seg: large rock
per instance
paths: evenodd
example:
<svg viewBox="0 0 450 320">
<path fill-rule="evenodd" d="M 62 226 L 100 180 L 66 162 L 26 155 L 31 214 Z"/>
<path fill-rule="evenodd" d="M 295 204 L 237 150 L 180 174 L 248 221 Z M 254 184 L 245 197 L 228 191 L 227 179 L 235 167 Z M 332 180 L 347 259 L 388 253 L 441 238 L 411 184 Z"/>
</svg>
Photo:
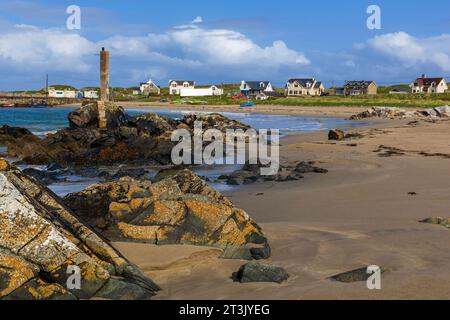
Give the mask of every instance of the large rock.
<svg viewBox="0 0 450 320">
<path fill-rule="evenodd" d="M 229 119 L 219 114 L 203 115 L 188 115 L 180 120 L 173 120 L 150 113 L 135 117 L 130 117 L 119 107 L 112 103 L 106 103 L 107 129 L 98 129 L 97 103 L 90 103 L 68 115 L 70 127 L 49 135 L 44 139 L 40 139 L 24 129 L 16 128 L 6 128 L 0 129 L 0 144 L 6 145 L 8 156 L 20 158 L 23 163 L 30 164 L 47 164 L 52 162 L 65 166 L 85 166 L 135 162 L 148 164 L 149 162 L 165 165 L 171 164 L 171 152 L 176 143 L 171 141 L 171 133 L 177 129 L 186 129 L 193 134 L 195 121 L 202 121 L 204 129 L 217 129 L 224 132 L 228 129 L 248 129 L 248 126 L 237 121 Z"/>
<path fill-rule="evenodd" d="M 268 242 L 261 229 L 242 209 L 234 207 L 231 201 L 210 187 L 201 179 L 189 170 L 183 170 L 154 184 L 148 181 L 141 182 L 130 178 L 124 178 L 118 181 L 94 185 L 78 193 L 68 195 L 64 200 L 66 204 L 80 215 L 105 236 L 112 240 L 145 242 L 160 245 L 169 244 L 187 244 L 217 247 L 223 249 L 225 258 L 256 259 L 264 259 L 270 257 L 270 249 Z"/>
<path fill-rule="evenodd" d="M 240 268 L 238 272 L 233 274 L 232 277 L 235 281 L 242 283 L 261 282 L 270 282 L 281 283 L 289 279 L 289 275 L 286 270 L 280 267 L 252 262 L 244 265 Z"/>
<path fill-rule="evenodd" d="M 136 267 L 130 263 L 61 203 L 53 193 L 33 179 L 25 175 L 2 159 L 0 160 L 0 299 L 88 299 L 98 296 L 99 291 L 103 298 L 118 298 L 123 290 L 139 287 L 141 291 L 140 298 L 149 299 L 159 288 Z M 81 289 L 69 289 L 66 284 L 69 279 L 71 266 L 77 266 L 81 272 Z"/>
<path fill-rule="evenodd" d="M 70 128 L 97 128 L 99 123 L 98 112 L 98 102 L 90 102 L 82 107 L 68 114 L 68 119 Z M 107 127 L 110 128 L 114 128 L 119 127 L 127 123 L 129 116 L 125 112 L 122 107 L 118 106 L 111 102 L 107 102 L 105 106 L 106 113 Z"/>
</svg>

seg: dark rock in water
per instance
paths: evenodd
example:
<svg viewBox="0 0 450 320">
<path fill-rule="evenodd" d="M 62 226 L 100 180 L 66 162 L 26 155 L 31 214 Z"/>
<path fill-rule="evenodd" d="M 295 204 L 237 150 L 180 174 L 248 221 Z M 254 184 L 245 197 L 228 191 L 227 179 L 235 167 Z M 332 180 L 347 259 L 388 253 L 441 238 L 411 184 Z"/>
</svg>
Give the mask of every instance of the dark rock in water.
<svg viewBox="0 0 450 320">
<path fill-rule="evenodd" d="M 261 259 L 270 257 L 270 250 L 267 239 L 258 225 L 241 209 L 235 207 L 229 199 L 210 187 L 201 179 L 189 170 L 182 170 L 174 175 L 170 175 L 154 184 L 149 181 L 139 181 L 129 178 L 124 178 L 118 181 L 94 185 L 80 192 L 68 195 L 64 198 L 64 202 L 91 225 L 111 240 L 149 243 L 161 245 L 168 244 L 186 244 L 217 247 L 223 249 L 225 258 L 248 259 Z"/>
<path fill-rule="evenodd" d="M 66 169 L 62 166 L 56 163 L 52 162 L 48 164 L 46 169 L 48 170 L 46 171 L 52 171 L 50 172 L 58 171 L 62 171 Z"/>
<path fill-rule="evenodd" d="M 150 298 L 160 289 L 135 266 L 131 264 L 103 239 L 61 203 L 60 199 L 47 189 L 4 160 L 0 159 L 0 233 L 0 299 L 93 299 L 100 292 L 104 298 L 117 298 L 121 291 L 125 293 L 136 290 L 136 286 L 140 287 L 140 298 Z M 78 267 L 81 273 L 81 289 L 72 289 L 67 287 L 67 282 L 73 273 L 68 273 L 71 267 Z"/>
<path fill-rule="evenodd" d="M 360 282 L 366 281 L 373 275 L 367 272 L 368 268 L 369 267 L 365 267 L 363 268 L 362 268 L 343 273 L 330 277 L 332 280 L 345 283 Z M 382 274 L 385 271 L 382 267 L 381 270 Z"/>
<path fill-rule="evenodd" d="M 214 128 L 223 131 L 231 128 L 248 129 L 248 126 L 218 114 L 198 116 L 194 115 L 189 115 L 180 120 L 173 120 L 150 113 L 135 117 L 130 117 L 119 107 L 112 103 L 106 103 L 107 129 L 98 128 L 97 103 L 90 103 L 68 115 L 70 128 L 63 129 L 42 139 L 20 128 L 11 129 L 5 128 L 0 132 L 0 144 L 5 145 L 8 151 L 8 156 L 20 158 L 23 164 L 41 164 L 56 163 L 64 167 L 107 165 L 135 162 L 140 163 L 166 165 L 172 164 L 171 157 L 172 150 L 176 143 L 171 141 L 171 134 L 175 129 L 183 128 L 193 133 L 195 121 L 203 121 L 204 129 Z"/>
<path fill-rule="evenodd" d="M 234 273 L 232 277 L 234 281 L 242 283 L 261 282 L 274 282 L 280 284 L 288 279 L 289 275 L 286 270 L 280 267 L 265 264 L 255 263 L 251 262 L 242 266 L 237 273 Z"/>
<path fill-rule="evenodd" d="M 12 137 L 16 139 L 21 138 L 28 135 L 32 135 L 31 131 L 28 130 L 28 129 L 16 127 L 11 127 L 7 125 L 4 125 L 4 126 L 0 128 L 0 135 L 7 135 Z"/>
<path fill-rule="evenodd" d="M 116 180 L 121 178 L 128 177 L 138 179 L 147 179 L 148 172 L 143 168 L 128 168 L 124 167 L 126 168 L 121 168 L 115 172 L 103 171 L 98 172 L 97 176 L 104 179 L 105 180 Z"/>
<path fill-rule="evenodd" d="M 41 183 L 44 185 L 49 185 L 55 183 L 59 181 L 58 175 L 53 172 L 39 170 L 32 168 L 28 168 L 23 170 L 23 173 L 36 179 Z"/>
<path fill-rule="evenodd" d="M 345 133 L 343 131 L 335 129 L 330 131 L 328 137 L 329 140 L 335 140 L 339 141 L 340 140 L 344 140 L 345 136 Z"/>
</svg>

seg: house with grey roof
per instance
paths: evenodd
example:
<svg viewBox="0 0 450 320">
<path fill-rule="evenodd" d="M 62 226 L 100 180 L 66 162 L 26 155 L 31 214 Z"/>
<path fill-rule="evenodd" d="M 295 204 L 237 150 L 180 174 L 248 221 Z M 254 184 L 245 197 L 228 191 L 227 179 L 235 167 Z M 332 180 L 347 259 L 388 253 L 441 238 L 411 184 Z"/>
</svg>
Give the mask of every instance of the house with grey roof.
<svg viewBox="0 0 450 320">
<path fill-rule="evenodd" d="M 319 96 L 324 93 L 325 89 L 323 82 L 317 80 L 313 78 L 305 78 L 301 79 L 297 78 L 295 79 L 289 79 L 286 85 L 285 90 L 287 96 L 297 96 L 304 95 L 315 96 Z"/>
<path fill-rule="evenodd" d="M 376 95 L 377 93 L 378 88 L 377 84 L 373 81 L 362 80 L 360 81 L 346 81 L 344 85 L 344 95 L 348 96 L 348 95 L 352 96 L 357 95 Z"/>
<path fill-rule="evenodd" d="M 169 83 L 169 94 L 172 95 L 180 95 L 182 89 L 194 89 L 195 87 L 195 81 L 187 80 L 170 80 Z"/>
<path fill-rule="evenodd" d="M 273 94 L 275 94 L 275 90 L 270 81 L 242 81 L 241 84 L 240 89 L 241 93 L 247 96 L 252 97 L 256 97 L 256 96 L 264 94 L 265 96 L 269 96 Z"/>
</svg>

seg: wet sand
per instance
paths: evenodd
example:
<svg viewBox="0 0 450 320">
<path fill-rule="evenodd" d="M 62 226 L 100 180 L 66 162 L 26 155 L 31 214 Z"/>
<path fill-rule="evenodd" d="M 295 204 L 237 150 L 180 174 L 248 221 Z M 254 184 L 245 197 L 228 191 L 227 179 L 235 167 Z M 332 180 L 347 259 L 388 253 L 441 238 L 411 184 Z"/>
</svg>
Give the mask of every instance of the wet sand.
<svg viewBox="0 0 450 320">
<path fill-rule="evenodd" d="M 225 193 L 238 207 L 242 207 L 262 226 L 272 247 L 272 257 L 265 262 L 283 267 L 292 275 L 284 284 L 234 284 L 230 277 L 245 261 L 219 259 L 220 252 L 213 248 L 178 246 L 162 247 L 140 244 L 116 244 L 122 253 L 136 263 L 163 288 L 156 299 L 450 299 L 450 231 L 444 227 L 419 223 L 421 219 L 438 216 L 450 217 L 450 122 L 409 124 L 407 120 L 379 121 L 370 127 L 355 129 L 365 135 L 362 139 L 338 142 L 327 142 L 327 132 L 290 136 L 282 140 L 281 155 L 282 163 L 310 160 L 329 170 L 329 174 L 307 174 L 301 181 L 281 183 L 260 183 L 242 187 L 232 192 Z M 369 291 L 364 282 L 345 284 L 329 280 L 329 276 L 363 267 L 369 265 L 379 265 L 387 270 L 382 276 L 382 291 Z M 355 108 L 340 108 L 339 110 L 329 109 L 323 113 L 346 117 Z"/>
</svg>

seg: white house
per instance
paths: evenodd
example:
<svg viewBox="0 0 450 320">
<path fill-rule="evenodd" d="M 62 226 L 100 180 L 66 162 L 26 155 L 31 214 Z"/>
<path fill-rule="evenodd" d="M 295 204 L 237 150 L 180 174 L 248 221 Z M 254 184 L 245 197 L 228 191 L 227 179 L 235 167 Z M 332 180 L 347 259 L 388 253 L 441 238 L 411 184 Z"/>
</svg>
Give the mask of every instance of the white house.
<svg viewBox="0 0 450 320">
<path fill-rule="evenodd" d="M 85 90 L 87 91 L 83 91 L 83 97 L 86 99 L 98 99 L 99 97 L 98 92 L 94 90 Z"/>
<path fill-rule="evenodd" d="M 410 84 L 411 92 L 412 93 L 445 93 L 448 89 L 448 85 L 445 79 L 443 78 L 428 78 L 424 76 L 423 74 L 421 78 L 417 78 L 415 81 Z"/>
<path fill-rule="evenodd" d="M 180 89 L 180 96 L 183 97 L 193 97 L 212 96 L 218 96 L 223 95 L 223 89 L 219 89 L 217 86 L 213 85 L 211 87 L 205 88 L 184 88 Z"/>
<path fill-rule="evenodd" d="M 74 90 L 57 90 L 53 88 L 49 88 L 48 93 L 49 97 L 54 98 L 76 98 L 77 94 L 78 93 Z"/>
<path fill-rule="evenodd" d="M 180 95 L 181 88 L 182 89 L 194 89 L 195 87 L 195 83 L 194 81 L 184 80 L 170 80 L 169 83 L 169 94 L 172 95 Z"/>
<path fill-rule="evenodd" d="M 266 95 L 271 93 L 275 91 L 272 85 L 269 81 L 242 81 L 241 84 L 240 89 L 241 93 L 247 96 L 257 96 L 258 94 L 265 93 Z"/>
<path fill-rule="evenodd" d="M 151 80 L 149 80 L 149 81 L 145 83 L 141 83 L 139 88 L 140 92 L 140 94 L 151 95 L 159 95 L 161 94 L 161 90 L 159 86 Z"/>
<path fill-rule="evenodd" d="M 305 79 L 289 79 L 286 85 L 286 95 L 291 96 L 306 95 L 315 96 L 319 96 L 324 93 L 325 89 L 323 83 L 313 78 L 309 78 Z"/>
</svg>

